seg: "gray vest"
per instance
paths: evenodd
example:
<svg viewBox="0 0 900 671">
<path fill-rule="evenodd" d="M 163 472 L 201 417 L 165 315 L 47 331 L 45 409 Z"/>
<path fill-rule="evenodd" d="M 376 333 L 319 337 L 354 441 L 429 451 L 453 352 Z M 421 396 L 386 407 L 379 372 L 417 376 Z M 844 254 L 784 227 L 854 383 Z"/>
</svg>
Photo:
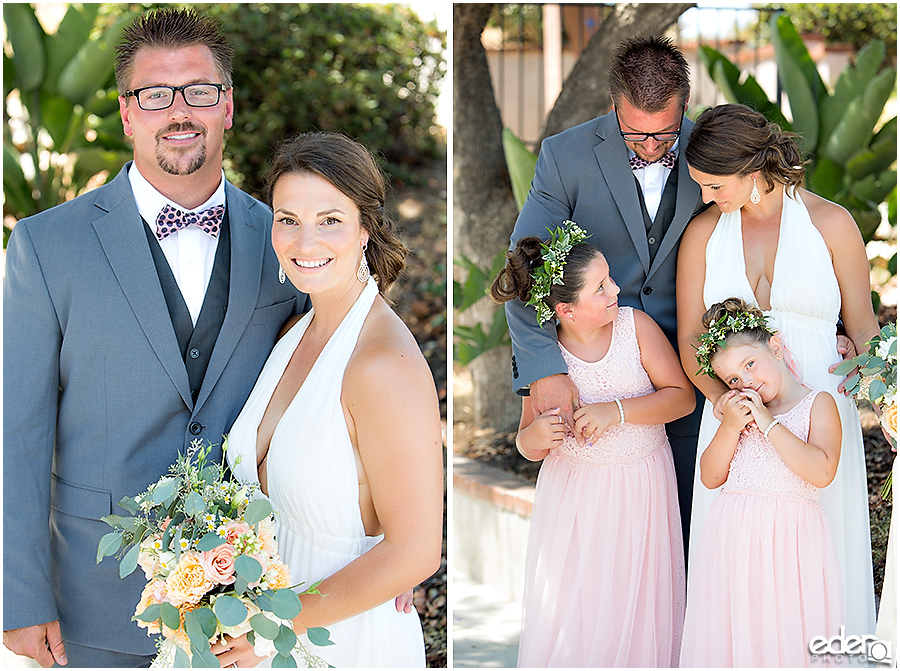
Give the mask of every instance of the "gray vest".
<svg viewBox="0 0 900 671">
<path fill-rule="evenodd" d="M 666 232 L 674 217 L 676 204 L 678 175 L 677 162 L 675 167 L 671 170 L 666 182 L 655 219 L 651 221 L 640 186 L 635 177 L 635 182 L 640 198 L 641 210 L 647 233 L 651 265 Z"/>
<path fill-rule="evenodd" d="M 161 286 L 190 383 L 192 400 L 196 402 L 210 358 L 227 310 L 230 272 L 230 255 L 229 215 L 226 207 L 214 261 L 213 269 L 196 326 L 192 322 L 191 316 L 168 262 L 150 226 L 145 224 L 145 230 Z"/>
</svg>

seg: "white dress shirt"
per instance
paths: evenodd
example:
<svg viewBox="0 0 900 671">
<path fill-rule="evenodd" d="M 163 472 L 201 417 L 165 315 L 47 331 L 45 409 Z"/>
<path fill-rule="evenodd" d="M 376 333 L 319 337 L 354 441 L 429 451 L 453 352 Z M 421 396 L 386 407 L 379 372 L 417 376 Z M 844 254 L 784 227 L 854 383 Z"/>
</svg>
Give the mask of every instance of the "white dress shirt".
<svg viewBox="0 0 900 671">
<path fill-rule="evenodd" d="M 654 222 L 665 186 L 671 170 L 658 162 L 633 171 L 634 175 L 641 187 L 646 207 L 651 220 Z M 677 156 L 678 139 L 677 139 L 669 151 L 675 151 Z M 629 149 L 629 158 L 637 154 Z"/>
<path fill-rule="evenodd" d="M 195 326 L 200 313 L 214 263 L 218 241 L 194 225 L 171 234 L 159 243 L 171 268 Z M 197 208 L 187 210 L 164 196 L 142 176 L 133 162 L 128 174 L 139 213 L 155 232 L 157 217 L 165 205 L 190 212 L 198 212 L 225 203 L 225 183 L 223 170 L 218 188 L 208 200 Z"/>
</svg>

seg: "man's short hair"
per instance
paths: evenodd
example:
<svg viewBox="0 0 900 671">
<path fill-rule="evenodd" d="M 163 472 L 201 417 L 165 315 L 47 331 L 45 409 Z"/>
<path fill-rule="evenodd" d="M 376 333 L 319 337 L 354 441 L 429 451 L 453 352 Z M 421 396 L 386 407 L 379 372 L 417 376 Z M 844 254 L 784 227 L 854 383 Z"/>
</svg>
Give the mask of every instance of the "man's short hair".
<svg viewBox="0 0 900 671">
<path fill-rule="evenodd" d="M 121 96 L 130 88 L 136 54 L 140 49 L 160 49 L 173 50 L 198 45 L 208 47 L 212 53 L 221 82 L 229 89 L 232 85 L 232 67 L 233 49 L 228 43 L 217 22 L 209 17 L 200 16 L 191 9 L 162 8 L 140 16 L 124 30 L 121 43 L 116 47 L 115 74 L 118 91 Z"/>
<path fill-rule="evenodd" d="M 641 111 L 651 113 L 659 112 L 667 108 L 676 97 L 681 108 L 687 102 L 690 91 L 690 69 L 682 53 L 669 38 L 637 36 L 623 41 L 615 51 L 609 76 L 609 89 L 614 105 L 624 99 Z"/>
</svg>

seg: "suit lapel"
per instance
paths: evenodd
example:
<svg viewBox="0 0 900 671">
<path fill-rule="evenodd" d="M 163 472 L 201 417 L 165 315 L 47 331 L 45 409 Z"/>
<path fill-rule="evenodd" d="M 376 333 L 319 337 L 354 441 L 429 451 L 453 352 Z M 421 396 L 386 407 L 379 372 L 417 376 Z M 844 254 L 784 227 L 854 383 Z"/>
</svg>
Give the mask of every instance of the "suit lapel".
<svg viewBox="0 0 900 671">
<path fill-rule="evenodd" d="M 683 123 L 678 153 L 678 183 L 676 201 L 676 207 L 673 219 L 661 242 L 660 248 L 654 260 L 653 272 L 659 267 L 676 247 L 687 225 L 692 218 L 699 198 L 699 187 L 690 176 L 687 162 L 684 153 L 693 125 L 686 117 Z"/>
<path fill-rule="evenodd" d="M 139 213 L 136 206 L 127 175 L 128 163 L 113 181 L 99 192 L 95 204 L 102 212 L 92 224 L 112 270 L 149 343 L 188 407 L 192 405 L 188 378 L 160 284 Z"/>
<path fill-rule="evenodd" d="M 611 112 L 601 118 L 595 133 L 601 141 L 594 146 L 594 152 L 601 172 L 608 186 L 631 238 L 645 273 L 650 270 L 650 257 L 645 226 L 642 216 L 638 192 L 628 161 L 628 150 L 620 136 L 614 114 Z"/>
<path fill-rule="evenodd" d="M 265 248 L 268 237 L 265 233 L 266 228 L 272 224 L 269 210 L 226 181 L 226 202 L 228 211 L 231 240 L 231 257 L 228 308 L 207 369 L 196 405 L 197 409 L 206 401 L 238 344 L 255 310 L 259 293 Z"/>
</svg>

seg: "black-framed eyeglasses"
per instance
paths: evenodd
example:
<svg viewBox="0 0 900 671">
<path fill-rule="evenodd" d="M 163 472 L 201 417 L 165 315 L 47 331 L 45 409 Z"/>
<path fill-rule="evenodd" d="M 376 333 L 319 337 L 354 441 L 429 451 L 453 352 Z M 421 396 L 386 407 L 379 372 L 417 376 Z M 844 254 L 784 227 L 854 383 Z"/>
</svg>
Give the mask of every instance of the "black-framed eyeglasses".
<svg viewBox="0 0 900 671">
<path fill-rule="evenodd" d="M 614 106 L 617 122 L 620 130 L 620 134 L 625 141 L 638 143 L 643 142 L 652 137 L 658 142 L 662 143 L 671 142 L 677 139 L 680 135 L 684 116 L 682 114 L 678 129 L 674 131 L 665 131 L 653 133 L 648 133 L 626 132 L 621 130 L 621 124 L 619 120 L 617 109 Z"/>
<path fill-rule="evenodd" d="M 221 92 L 227 89 L 224 85 L 212 83 L 197 83 L 180 86 L 156 86 L 146 87 L 125 92 L 125 98 L 132 96 L 136 97 L 140 108 L 146 111 L 154 111 L 168 108 L 173 104 L 176 92 L 181 92 L 187 105 L 193 107 L 211 107 L 218 104 Z"/>
</svg>

